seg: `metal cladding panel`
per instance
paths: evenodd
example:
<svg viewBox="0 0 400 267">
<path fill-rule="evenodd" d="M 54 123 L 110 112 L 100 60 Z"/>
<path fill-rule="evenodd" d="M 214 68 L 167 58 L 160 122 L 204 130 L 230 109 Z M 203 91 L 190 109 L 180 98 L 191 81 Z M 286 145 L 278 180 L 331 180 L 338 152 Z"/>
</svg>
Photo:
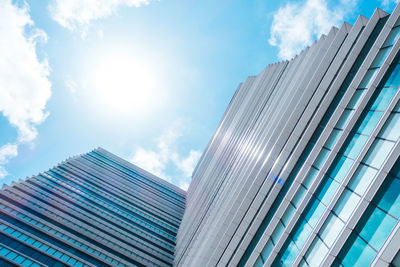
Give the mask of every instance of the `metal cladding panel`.
<svg viewBox="0 0 400 267">
<path fill-rule="evenodd" d="M 386 183 L 400 179 L 394 174 L 399 163 L 398 134 L 396 140 L 386 139 L 387 132 L 400 131 L 400 125 L 394 122 L 400 106 L 397 80 L 398 53 L 400 44 L 397 40 L 400 30 L 397 5 L 391 16 L 378 8 L 369 20 L 361 15 L 354 25 L 345 24 L 339 29 L 335 28 L 291 60 L 269 65 L 259 75 L 251 77 L 239 86 L 214 135 L 193 174 L 193 181 L 188 190 L 188 202 L 179 232 L 174 262 L 175 266 L 296 266 L 300 265 L 317 266 L 338 265 L 351 266 L 350 262 L 357 255 L 365 260 L 353 247 L 358 240 L 368 240 L 359 232 L 374 215 L 369 212 L 382 207 L 376 201 L 391 195 Z M 376 247 L 375 241 L 367 242 L 363 253 L 370 253 L 369 264 L 388 264 L 397 259 L 400 242 L 396 241 L 398 234 L 398 216 L 389 210 L 392 229 Z M 359 176 L 363 168 L 369 168 L 377 174 L 370 178 Z M 360 194 L 357 179 L 362 179 L 370 184 Z M 379 112 L 379 119 L 369 118 L 373 112 Z M 356 200 L 352 206 L 345 201 L 350 197 Z M 339 227 L 332 227 L 336 214 Z M 386 160 L 376 158 L 377 150 Z M 379 161 L 383 163 L 379 166 L 367 165 Z M 377 102 L 382 110 L 374 108 Z M 390 103 L 382 97 L 390 97 Z"/>
<path fill-rule="evenodd" d="M 99 147 L 86 154 L 71 158 L 49 170 L 38 175 L 2 188 L 0 192 L 0 247 L 2 259 L 10 264 L 21 264 L 25 266 L 69 266 L 172 266 L 177 233 L 185 206 L 186 192 Z"/>
</svg>

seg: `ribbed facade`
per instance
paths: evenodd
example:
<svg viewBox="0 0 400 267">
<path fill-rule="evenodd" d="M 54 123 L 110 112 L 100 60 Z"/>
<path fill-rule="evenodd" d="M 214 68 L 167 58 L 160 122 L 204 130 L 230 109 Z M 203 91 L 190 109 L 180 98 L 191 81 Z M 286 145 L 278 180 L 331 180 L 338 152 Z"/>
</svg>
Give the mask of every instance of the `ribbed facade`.
<svg viewBox="0 0 400 267">
<path fill-rule="evenodd" d="M 176 266 L 349 266 L 400 266 L 398 253 L 400 246 L 400 158 L 400 102 L 400 67 L 399 63 L 400 5 L 390 15 L 379 9 L 368 19 L 361 15 L 353 25 L 346 23 L 323 36 L 310 47 L 291 60 L 269 65 L 258 75 L 247 78 L 238 88 L 193 174 L 193 179 L 188 190 L 186 209 L 178 235 L 174 262 Z"/>
<path fill-rule="evenodd" d="M 71 158 L 51 169 L 38 175 L 2 188 L 0 192 L 0 266 L 172 266 L 177 231 L 184 211 L 186 195 L 184 191 L 121 159 L 103 149 L 99 148 L 86 154 Z"/>
</svg>

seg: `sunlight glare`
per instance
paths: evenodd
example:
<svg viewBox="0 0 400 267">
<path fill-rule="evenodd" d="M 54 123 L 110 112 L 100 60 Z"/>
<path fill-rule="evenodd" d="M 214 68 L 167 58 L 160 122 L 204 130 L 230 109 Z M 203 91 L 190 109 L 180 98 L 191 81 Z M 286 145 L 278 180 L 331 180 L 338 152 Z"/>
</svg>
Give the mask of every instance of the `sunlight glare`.
<svg viewBox="0 0 400 267">
<path fill-rule="evenodd" d="M 104 58 L 97 63 L 93 70 L 92 81 L 92 86 L 94 90 L 94 94 L 101 105 L 110 111 L 117 112 L 123 112 L 129 115 L 139 114 L 145 112 L 149 112 L 155 99 L 156 79 L 154 72 L 145 64 L 130 56 L 124 55 L 113 55 Z"/>
</svg>

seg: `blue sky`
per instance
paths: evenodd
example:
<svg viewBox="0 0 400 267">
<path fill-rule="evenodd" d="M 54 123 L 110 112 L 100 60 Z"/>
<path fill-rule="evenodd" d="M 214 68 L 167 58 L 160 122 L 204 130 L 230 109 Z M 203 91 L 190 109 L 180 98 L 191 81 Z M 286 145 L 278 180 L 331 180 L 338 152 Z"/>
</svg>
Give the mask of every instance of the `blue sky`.
<svg viewBox="0 0 400 267">
<path fill-rule="evenodd" d="M 309 0 L 297 1 L 261 1 L 207 0 L 203 1 L 149 0 L 80 0 L 20 1 L 0 0 L 0 126 L 0 185 L 44 171 L 71 156 L 81 154 L 100 146 L 142 167 L 183 188 L 187 188 L 191 173 L 214 131 L 238 85 L 248 76 L 258 74 L 267 65 L 293 56 L 323 33 L 327 33 L 332 25 L 340 26 L 343 20 L 353 24 L 359 13 L 369 17 L 377 6 L 389 12 L 394 8 L 395 1 L 346 0 L 336 1 Z"/>
</svg>

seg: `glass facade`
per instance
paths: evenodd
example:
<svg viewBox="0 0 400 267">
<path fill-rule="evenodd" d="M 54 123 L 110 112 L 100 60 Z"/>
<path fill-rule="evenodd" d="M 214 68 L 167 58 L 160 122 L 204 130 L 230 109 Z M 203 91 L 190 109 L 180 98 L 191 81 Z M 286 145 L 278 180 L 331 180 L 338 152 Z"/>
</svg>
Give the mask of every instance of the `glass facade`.
<svg viewBox="0 0 400 267">
<path fill-rule="evenodd" d="M 171 185 L 100 148 L 86 154 L 72 158 L 45 172 L 9 187 L 5 186 L 0 192 L 0 242 L 5 261 L 29 266 L 47 265 L 100 266 L 112 265 L 117 266 L 172 266 L 177 232 L 185 203 L 185 192 Z M 20 255 L 14 258 L 14 253 Z"/>
</svg>

